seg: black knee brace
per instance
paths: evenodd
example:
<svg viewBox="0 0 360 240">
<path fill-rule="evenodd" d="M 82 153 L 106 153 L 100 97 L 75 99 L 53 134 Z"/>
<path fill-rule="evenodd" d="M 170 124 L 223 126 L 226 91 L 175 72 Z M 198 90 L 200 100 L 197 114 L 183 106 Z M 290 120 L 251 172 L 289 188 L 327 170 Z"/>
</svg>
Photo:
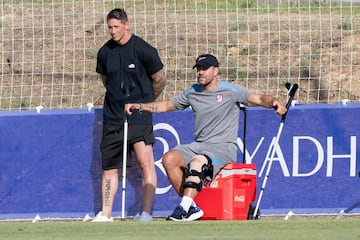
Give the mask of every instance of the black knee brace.
<svg viewBox="0 0 360 240">
<path fill-rule="evenodd" d="M 190 176 L 194 176 L 199 177 L 200 181 L 199 183 L 194 182 L 190 181 L 184 182 L 183 187 L 184 188 L 194 188 L 199 192 L 200 192 L 203 186 L 203 180 L 207 177 L 209 176 L 211 179 L 213 176 L 213 167 L 211 159 L 208 156 L 204 155 L 207 158 L 208 162 L 207 164 L 203 164 L 201 171 L 201 172 L 194 170 L 190 169 L 190 163 L 185 170 L 185 178 L 186 178 Z"/>
</svg>

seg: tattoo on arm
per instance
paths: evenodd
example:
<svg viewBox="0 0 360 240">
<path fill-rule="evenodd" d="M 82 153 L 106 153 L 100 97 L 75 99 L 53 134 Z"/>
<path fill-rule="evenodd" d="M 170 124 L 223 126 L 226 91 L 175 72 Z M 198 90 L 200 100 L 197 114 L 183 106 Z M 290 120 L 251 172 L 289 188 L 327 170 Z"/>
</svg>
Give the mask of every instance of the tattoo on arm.
<svg viewBox="0 0 360 240">
<path fill-rule="evenodd" d="M 157 107 L 155 103 L 150 103 L 145 105 L 144 104 L 144 109 L 149 112 L 156 113 L 157 113 L 159 109 L 158 106 Z"/>
<path fill-rule="evenodd" d="M 167 81 L 165 73 L 166 72 L 162 69 L 156 73 L 152 75 L 153 83 L 153 87 L 155 98 L 157 98 L 161 93 L 165 87 Z"/>
<path fill-rule="evenodd" d="M 158 111 L 158 107 L 154 104 L 153 104 L 149 106 L 150 112 L 157 113 Z"/>
</svg>

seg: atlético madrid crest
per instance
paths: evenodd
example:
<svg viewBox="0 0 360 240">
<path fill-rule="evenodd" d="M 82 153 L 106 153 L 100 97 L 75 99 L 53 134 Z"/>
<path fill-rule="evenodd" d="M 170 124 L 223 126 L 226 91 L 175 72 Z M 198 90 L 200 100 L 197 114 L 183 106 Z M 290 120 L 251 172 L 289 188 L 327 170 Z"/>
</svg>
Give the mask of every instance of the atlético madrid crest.
<svg viewBox="0 0 360 240">
<path fill-rule="evenodd" d="M 223 101 L 223 94 L 218 94 L 216 97 L 216 101 L 220 103 Z"/>
</svg>

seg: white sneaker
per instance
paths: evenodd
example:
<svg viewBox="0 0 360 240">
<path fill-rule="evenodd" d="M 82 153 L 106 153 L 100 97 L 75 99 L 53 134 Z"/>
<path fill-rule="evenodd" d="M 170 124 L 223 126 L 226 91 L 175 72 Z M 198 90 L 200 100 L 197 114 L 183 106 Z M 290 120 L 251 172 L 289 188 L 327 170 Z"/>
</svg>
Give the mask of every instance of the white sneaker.
<svg viewBox="0 0 360 240">
<path fill-rule="evenodd" d="M 142 212 L 138 212 L 133 218 L 134 221 L 140 221 L 141 213 Z"/>
<path fill-rule="evenodd" d="M 145 212 L 141 212 L 140 214 L 140 212 L 136 214 L 133 219 L 135 220 L 133 221 L 146 222 L 153 221 L 153 219 L 151 215 L 149 213 Z"/>
<path fill-rule="evenodd" d="M 113 222 L 113 218 L 111 217 L 109 218 L 105 216 L 103 216 L 101 210 L 91 222 Z"/>
</svg>

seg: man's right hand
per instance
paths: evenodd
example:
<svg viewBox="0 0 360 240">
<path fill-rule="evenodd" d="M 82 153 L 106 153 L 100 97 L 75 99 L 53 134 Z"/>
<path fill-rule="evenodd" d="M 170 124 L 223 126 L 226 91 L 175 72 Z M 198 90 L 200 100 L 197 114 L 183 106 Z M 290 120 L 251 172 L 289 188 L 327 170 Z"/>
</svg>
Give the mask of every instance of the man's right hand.
<svg viewBox="0 0 360 240">
<path fill-rule="evenodd" d="M 127 103 L 129 104 L 125 104 L 125 106 L 124 111 L 125 115 L 129 116 L 132 115 L 133 112 L 137 110 L 140 110 L 142 104 L 140 103 Z"/>
</svg>

